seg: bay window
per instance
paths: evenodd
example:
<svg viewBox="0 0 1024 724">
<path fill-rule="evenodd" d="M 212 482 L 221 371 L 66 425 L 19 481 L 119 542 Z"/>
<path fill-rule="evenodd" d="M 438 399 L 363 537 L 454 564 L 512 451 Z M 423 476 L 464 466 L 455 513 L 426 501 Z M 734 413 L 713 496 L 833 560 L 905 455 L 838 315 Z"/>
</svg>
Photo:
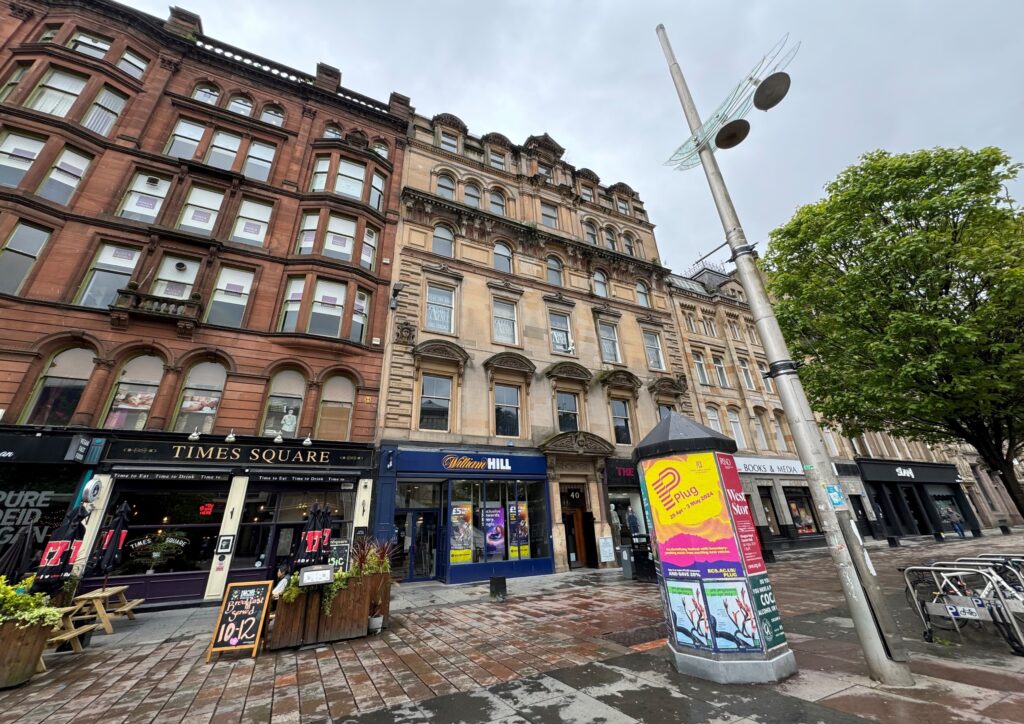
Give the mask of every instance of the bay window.
<svg viewBox="0 0 1024 724">
<path fill-rule="evenodd" d="M 49 239 L 51 230 L 22 221 L 18 221 L 0 252 L 0 294 L 16 294 L 28 276 L 39 254 Z"/>
<path fill-rule="evenodd" d="M 101 135 L 108 136 L 128 100 L 126 95 L 115 90 L 109 86 L 104 85 L 86 114 L 82 122 L 84 127 Z"/>
<path fill-rule="evenodd" d="M 6 132 L 0 142 L 0 185 L 14 187 L 18 186 L 45 145 L 45 139 L 35 137 L 13 132 Z"/>
<path fill-rule="evenodd" d="M 229 267 L 221 267 L 208 308 L 206 321 L 210 324 L 237 328 L 241 327 L 252 287 L 255 272 Z"/>
<path fill-rule="evenodd" d="M 342 323 L 344 312 L 346 289 L 345 283 L 322 279 L 318 279 L 315 286 L 313 300 L 307 331 L 311 334 L 333 337 L 340 337 Z"/>
<path fill-rule="evenodd" d="M 295 332 L 298 327 L 298 320 L 305 288 L 305 277 L 288 277 L 285 287 L 285 292 L 277 331 L 284 332 Z"/>
<path fill-rule="evenodd" d="M 37 87 L 26 104 L 28 108 L 60 117 L 66 116 L 86 85 L 87 77 L 61 70 L 51 69 Z"/>
<path fill-rule="evenodd" d="M 91 162 L 92 157 L 67 147 L 65 147 L 39 189 L 38 194 L 42 197 L 63 205 L 67 203 L 81 182 L 82 178 Z"/>
</svg>

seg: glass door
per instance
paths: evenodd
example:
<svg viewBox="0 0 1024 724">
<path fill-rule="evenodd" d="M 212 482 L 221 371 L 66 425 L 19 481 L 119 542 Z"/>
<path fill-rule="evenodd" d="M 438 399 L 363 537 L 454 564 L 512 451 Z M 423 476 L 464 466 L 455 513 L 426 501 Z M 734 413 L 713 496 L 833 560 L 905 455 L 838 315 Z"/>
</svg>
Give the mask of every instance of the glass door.
<svg viewBox="0 0 1024 724">
<path fill-rule="evenodd" d="M 437 513 L 433 511 L 419 511 L 414 514 L 414 518 L 412 527 L 413 539 L 410 551 L 410 571 L 409 580 L 430 580 L 437 577 L 437 546 L 438 538 Z"/>
</svg>

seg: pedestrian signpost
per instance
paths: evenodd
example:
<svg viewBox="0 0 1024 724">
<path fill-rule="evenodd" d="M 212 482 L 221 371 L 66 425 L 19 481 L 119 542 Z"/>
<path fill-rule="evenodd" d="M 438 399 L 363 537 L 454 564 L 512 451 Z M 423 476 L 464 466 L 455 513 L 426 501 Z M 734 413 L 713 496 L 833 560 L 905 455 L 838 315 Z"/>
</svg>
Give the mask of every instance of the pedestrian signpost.
<svg viewBox="0 0 1024 724">
<path fill-rule="evenodd" d="M 732 454 L 736 449 L 735 441 L 676 412 L 665 417 L 637 446 L 634 457 L 643 482 L 641 489 L 665 606 L 669 645 L 677 671 L 722 683 L 761 683 L 778 681 L 796 672 L 796 660 L 787 645 L 750 511 Z"/>
</svg>

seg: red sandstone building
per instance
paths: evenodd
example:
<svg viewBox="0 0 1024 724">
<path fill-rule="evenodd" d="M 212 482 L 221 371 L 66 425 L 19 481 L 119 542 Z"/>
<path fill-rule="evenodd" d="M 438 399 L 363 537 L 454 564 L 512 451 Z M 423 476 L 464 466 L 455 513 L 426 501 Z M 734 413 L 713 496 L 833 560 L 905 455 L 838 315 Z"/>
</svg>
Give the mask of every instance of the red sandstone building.
<svg viewBox="0 0 1024 724">
<path fill-rule="evenodd" d="M 103 507 L 128 503 L 135 511 L 139 536 L 183 541 L 169 569 L 150 558 L 120 572 L 148 598 L 218 597 L 226 576 L 247 567 L 249 577 L 267 574 L 312 503 L 329 504 L 343 529 L 354 524 L 355 480 L 366 477 L 375 427 L 405 132 L 411 112 L 408 98 L 394 93 L 386 104 L 343 88 L 339 71 L 322 63 L 313 77 L 206 38 L 199 17 L 175 8 L 166 21 L 112 3 L 21 0 L 0 7 L 0 417 L 12 449 L 0 478 L 0 488 L 43 487 L 54 505 L 74 495 L 82 470 L 27 452 L 25 431 L 41 431 L 65 444 L 69 425 L 98 440 Z M 308 477 L 321 459 L 350 473 L 340 494 L 335 479 Z M 232 535 L 232 552 L 211 572 L 214 543 Z M 188 465 L 208 465 L 199 484 Z M 183 458 L 182 444 L 199 445 L 196 455 Z M 175 574 L 162 589 L 154 583 L 163 573 Z M 296 454 L 274 453 L 268 466 L 263 447 Z M 93 537 L 102 512 L 89 523 Z"/>
</svg>

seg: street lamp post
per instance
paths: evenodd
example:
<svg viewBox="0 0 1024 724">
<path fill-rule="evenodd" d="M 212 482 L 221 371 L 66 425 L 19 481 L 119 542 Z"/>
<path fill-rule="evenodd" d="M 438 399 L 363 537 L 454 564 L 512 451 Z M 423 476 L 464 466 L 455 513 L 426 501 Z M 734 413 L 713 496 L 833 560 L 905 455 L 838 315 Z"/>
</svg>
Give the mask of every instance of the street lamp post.
<svg viewBox="0 0 1024 724">
<path fill-rule="evenodd" d="M 797 374 L 797 364 L 792 360 L 757 267 L 753 246 L 748 243 L 719 168 L 710 143 L 698 143 L 698 152 L 737 270 L 739 281 L 745 292 L 770 365 L 770 375 L 775 379 L 815 506 L 819 512 L 824 533 L 872 678 L 888 685 L 913 686 L 906 654 L 891 614 L 885 602 L 872 567 L 842 493 L 823 439 Z M 702 123 L 662 24 L 656 30 L 691 133 L 695 139 L 701 135 Z M 741 141 L 749 127 L 741 127 L 732 146 Z"/>
</svg>

